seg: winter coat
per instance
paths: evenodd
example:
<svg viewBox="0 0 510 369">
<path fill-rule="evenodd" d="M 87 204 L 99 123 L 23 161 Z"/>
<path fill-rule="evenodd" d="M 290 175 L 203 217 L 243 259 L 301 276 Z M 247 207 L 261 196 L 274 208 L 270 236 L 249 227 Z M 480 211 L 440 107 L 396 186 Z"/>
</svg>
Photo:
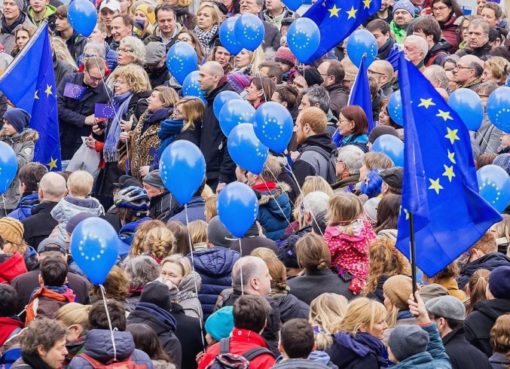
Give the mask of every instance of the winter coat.
<svg viewBox="0 0 510 369">
<path fill-rule="evenodd" d="M 340 83 L 334 84 L 329 86 L 325 86 L 325 87 L 329 94 L 330 98 L 330 108 L 335 116 L 339 116 L 341 109 L 348 104 L 349 91 Z"/>
<path fill-rule="evenodd" d="M 127 324 L 142 323 L 149 325 L 156 333 L 163 349 L 169 356 L 177 368 L 181 368 L 182 352 L 181 344 L 175 334 L 176 328 L 176 323 L 175 319 L 170 312 L 164 310 L 155 304 L 143 302 L 139 302 L 136 306 L 135 310 L 130 313 L 127 319 Z"/>
<path fill-rule="evenodd" d="M 280 361 L 275 365 L 274 365 L 272 369 L 329 369 L 329 367 L 319 362 L 308 359 L 287 359 Z"/>
<path fill-rule="evenodd" d="M 18 19 L 14 21 L 14 23 L 9 26 L 6 25 L 4 16 L 2 14 L 2 27 L 0 31 L 0 44 L 3 45 L 5 53 L 10 54 L 15 46 L 15 30 L 21 25 L 27 27 L 34 27 L 28 16 L 24 12 L 20 12 Z"/>
<path fill-rule="evenodd" d="M 344 280 L 338 275 L 328 268 L 327 269 L 315 270 L 316 271 L 305 270 L 304 274 L 288 280 L 287 283 L 290 289 L 290 293 L 302 301 L 309 305 L 313 299 L 324 293 L 335 293 L 343 296 L 350 300 L 356 296 L 349 290 L 349 282 Z"/>
<path fill-rule="evenodd" d="M 64 285 L 65 286 L 54 287 L 46 286 L 40 287 L 33 292 L 29 303 L 26 307 L 26 314 L 25 325 L 28 325 L 32 320 L 42 318 L 55 319 L 55 316 L 58 309 L 70 302 L 75 302 L 75 294 L 71 289 Z"/>
<path fill-rule="evenodd" d="M 275 241 L 265 237 L 259 236 L 259 232 L 258 228 L 255 223 L 246 233 L 243 238 L 230 241 L 230 248 L 231 250 L 239 252 L 241 256 L 245 256 L 250 255 L 252 251 L 256 248 L 260 247 L 264 247 L 272 250 L 276 253 L 278 253 L 278 247 Z"/>
<path fill-rule="evenodd" d="M 450 52 L 455 52 L 458 48 L 459 43 L 458 30 L 459 26 L 456 23 L 457 18 L 453 11 L 450 17 L 446 22 L 439 22 L 441 30 L 442 36 L 447 43 L 451 45 L 449 49 Z"/>
<path fill-rule="evenodd" d="M 26 129 L 22 132 L 11 136 L 6 136 L 0 133 L 0 140 L 11 146 L 16 156 L 17 164 L 17 174 L 18 174 L 22 167 L 32 161 L 34 157 L 35 144 L 39 137 L 38 132 L 32 129 Z M 3 196 L 0 197 L 0 208 L 8 210 L 15 209 L 21 197 L 19 185 L 20 183 L 18 175 L 16 176 Z"/>
<path fill-rule="evenodd" d="M 107 363 L 114 359 L 114 353 L 110 330 L 104 329 L 93 329 L 88 331 L 84 346 L 86 354 L 95 359 L 103 363 Z M 133 338 L 130 332 L 113 330 L 113 334 L 116 350 L 117 360 L 121 361 L 128 360 L 130 357 L 136 364 L 145 365 L 147 369 L 153 369 L 153 365 L 151 360 L 148 355 L 144 352 L 135 348 Z M 70 363 L 68 369 L 94 369 L 84 358 L 79 356 L 75 356 Z"/>
<path fill-rule="evenodd" d="M 475 347 L 473 346 L 466 340 L 463 327 L 459 327 L 442 338 L 445 349 L 450 359 L 452 369 L 491 369 L 491 366 L 485 354 Z"/>
<path fill-rule="evenodd" d="M 494 353 L 489 359 L 491 366 L 492 369 L 507 369 L 510 365 L 510 358 L 506 355 L 502 353 Z"/>
<path fill-rule="evenodd" d="M 424 60 L 424 66 L 436 65 L 440 65 L 441 66 L 445 58 L 449 55 L 449 50 L 453 47 L 448 42 L 444 40 L 440 40 L 440 41 L 433 45 L 433 46 L 428 52 Z"/>
<path fill-rule="evenodd" d="M 196 293 L 197 289 L 199 292 L 201 288 L 201 279 L 200 275 L 196 272 L 192 271 L 182 279 L 178 286 L 179 290 L 177 294 L 176 301 L 183 309 L 186 315 L 191 317 L 196 318 L 203 320 L 203 314 L 201 305 Z"/>
<path fill-rule="evenodd" d="M 497 153 L 499 147 L 501 143 L 500 138 L 504 133 L 499 129 L 494 126 L 489 120 L 487 115 L 484 115 L 481 127 L 475 132 L 469 133 L 474 136 L 474 140 L 476 145 L 479 149 L 479 155 L 486 153 Z"/>
<path fill-rule="evenodd" d="M 43 17 L 39 20 L 35 19 L 35 15 L 33 10 L 31 6 L 28 7 L 27 12 L 28 17 L 32 23 L 33 24 L 37 27 L 45 20 L 48 22 L 48 27 L 53 33 L 55 30 L 56 14 L 57 8 L 51 4 L 47 4 L 44 13 Z"/>
<path fill-rule="evenodd" d="M 473 345 L 482 351 L 489 357 L 493 352 L 490 343 L 490 331 L 498 317 L 502 315 L 510 312 L 510 299 L 492 299 L 494 300 L 480 301 L 474 305 L 474 310 L 467 317 L 464 323 L 465 333 L 466 339 Z"/>
<path fill-rule="evenodd" d="M 25 219 L 31 215 L 32 208 L 39 204 L 39 198 L 37 193 L 32 193 L 22 197 L 19 202 L 17 208 L 7 215 L 7 216 L 21 221 Z"/>
<path fill-rule="evenodd" d="M 333 344 L 325 351 L 329 354 L 331 361 L 341 369 L 379 369 L 383 366 L 381 361 L 387 362 L 387 353 L 383 343 L 374 337 L 369 337 L 369 333 L 359 333 L 354 336 L 347 333 L 340 332 L 333 336 Z M 343 340 L 341 337 L 347 337 Z"/>
<path fill-rule="evenodd" d="M 490 56 L 491 46 L 489 42 L 486 43 L 486 44 L 479 48 L 473 49 L 471 49 L 467 47 L 459 50 L 455 53 L 460 57 L 467 55 L 473 55 L 478 57 L 484 61 L 486 61 Z"/>
<path fill-rule="evenodd" d="M 104 209 L 97 199 L 90 197 L 83 199 L 74 197 L 69 195 L 60 200 L 59 202 L 51 211 L 51 216 L 59 223 L 58 225 L 60 232 L 60 236 L 63 241 L 67 238 L 67 232 L 65 229 L 68 222 L 76 215 L 84 212 L 96 216 L 101 216 L 105 214 Z"/>
<path fill-rule="evenodd" d="M 500 266 L 506 266 L 510 265 L 510 258 L 500 253 L 496 252 L 485 255 L 474 261 L 469 263 L 462 267 L 458 278 L 457 279 L 458 285 L 460 289 L 464 289 L 465 285 L 468 283 L 470 278 L 475 271 L 479 269 L 486 269 L 490 271 Z"/>
<path fill-rule="evenodd" d="M 195 271 L 200 274 L 202 283 L 198 296 L 203 308 L 204 322 L 213 311 L 216 301 L 220 293 L 226 288 L 232 287 L 231 273 L 233 266 L 240 256 L 238 252 L 221 247 L 214 247 L 203 250 L 198 250 L 193 252 L 193 258 L 188 257 L 194 264 Z"/>
<path fill-rule="evenodd" d="M 182 208 L 174 197 L 168 192 L 166 191 L 162 194 L 154 197 L 150 199 L 149 215 L 152 219 L 156 219 L 164 221 L 166 223 L 168 219 L 177 213 L 182 210 Z"/>
<path fill-rule="evenodd" d="M 392 367 L 395 369 L 451 369 L 452 367 L 449 359 L 444 347 L 438 330 L 436 325 L 434 323 L 422 327 L 429 335 L 429 341 L 426 352 L 422 352 L 409 357 Z"/>
<path fill-rule="evenodd" d="M 258 199 L 259 207 L 257 218 L 257 220 L 264 230 L 265 234 L 269 239 L 278 240 L 284 235 L 284 232 L 291 219 L 292 207 L 286 190 L 291 190 L 285 185 L 279 184 L 277 185 L 273 182 L 267 182 L 264 184 L 259 184 L 252 187 Z M 271 186 L 268 191 L 266 186 Z"/>
<path fill-rule="evenodd" d="M 95 89 L 84 84 L 84 73 L 73 73 L 66 76 L 58 86 L 57 94 L 59 123 L 61 150 L 62 160 L 69 160 L 83 143 L 81 137 L 91 135 L 92 126 L 85 124 L 85 118 L 95 112 L 95 104 L 100 103 L 108 103 L 110 91 L 101 81 Z M 86 88 L 80 99 L 75 99 L 64 96 L 65 86 L 69 83 L 81 86 Z"/>
<path fill-rule="evenodd" d="M 280 319 L 282 323 L 284 323 L 292 319 L 298 318 L 303 319 L 308 319 L 309 315 L 309 305 L 301 301 L 295 296 L 291 294 L 290 295 L 287 290 L 282 292 L 271 293 L 269 299 L 273 302 L 271 306 L 277 306 L 280 313 Z"/>
<path fill-rule="evenodd" d="M 276 52 L 280 46 L 281 36 L 279 29 L 274 25 L 268 22 L 263 20 L 262 22 L 264 27 L 264 38 L 262 44 L 264 51 L 271 49 Z"/>
<path fill-rule="evenodd" d="M 17 253 L 11 254 L 0 254 L 0 284 L 6 284 L 11 282 L 14 278 L 27 272 L 27 267 L 23 255 Z"/>
<path fill-rule="evenodd" d="M 302 143 L 298 149 L 300 154 L 298 158 L 293 164 L 292 169 L 300 186 L 302 186 L 307 176 L 320 176 L 326 179 L 329 166 L 329 160 L 322 154 L 310 148 L 310 147 L 317 146 L 325 150 L 329 154 L 333 152 L 336 148 L 334 144 L 331 143 L 331 139 L 327 133 L 314 135 L 307 138 L 303 144 Z"/>
<path fill-rule="evenodd" d="M 59 203 L 55 202 L 51 202 L 43 201 L 43 202 L 35 206 L 31 209 L 31 216 L 21 221 L 24 227 L 24 233 L 23 237 L 25 241 L 36 249 L 41 241 L 49 236 L 54 228 L 58 225 L 58 222 L 51 217 L 51 210 Z"/>
<path fill-rule="evenodd" d="M 195 359 L 197 354 L 202 351 L 205 340 L 203 337 L 200 320 L 186 315 L 182 307 L 176 303 L 172 303 L 171 313 L 175 318 L 177 327 L 175 333 L 182 347 L 182 369 L 197 369 L 197 364 Z"/>
<path fill-rule="evenodd" d="M 188 219 L 186 219 L 186 215 L 185 208 L 170 218 L 169 221 L 177 221 L 187 225 L 187 221 L 190 222 L 197 220 L 201 220 L 205 221 L 205 200 L 200 196 L 195 196 L 191 199 L 187 205 L 187 211 Z"/>
<path fill-rule="evenodd" d="M 23 327 L 23 322 L 16 316 L 11 317 L 0 317 L 0 347 L 4 345 L 4 344 L 8 339 L 21 331 Z"/>
</svg>

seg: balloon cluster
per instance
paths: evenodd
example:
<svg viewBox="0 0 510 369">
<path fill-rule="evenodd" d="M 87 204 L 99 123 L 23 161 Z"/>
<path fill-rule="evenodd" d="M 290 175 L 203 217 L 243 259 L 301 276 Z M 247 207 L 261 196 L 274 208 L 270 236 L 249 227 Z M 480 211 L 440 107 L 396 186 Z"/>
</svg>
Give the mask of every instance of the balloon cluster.
<svg viewBox="0 0 510 369">
<path fill-rule="evenodd" d="M 510 203 L 510 177 L 504 169 L 496 165 L 491 164 L 484 166 L 477 171 L 477 176 L 480 195 L 499 212 L 503 212 Z"/>
<path fill-rule="evenodd" d="M 242 14 L 244 15 L 227 18 L 221 25 L 219 31 L 219 36 L 221 44 L 233 55 L 237 55 L 242 49 L 253 51 L 259 47 L 264 39 L 265 33 L 264 26 L 260 18 L 252 14 Z"/>
</svg>

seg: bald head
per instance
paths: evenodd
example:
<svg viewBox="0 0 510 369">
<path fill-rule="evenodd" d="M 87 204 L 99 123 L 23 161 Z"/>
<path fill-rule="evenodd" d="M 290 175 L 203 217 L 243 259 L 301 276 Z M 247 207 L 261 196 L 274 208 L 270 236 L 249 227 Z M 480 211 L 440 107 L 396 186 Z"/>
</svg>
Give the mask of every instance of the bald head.
<svg viewBox="0 0 510 369">
<path fill-rule="evenodd" d="M 57 202 L 65 196 L 67 192 L 66 181 L 62 175 L 53 172 L 49 172 L 43 176 L 39 184 L 39 198 L 43 201 L 48 201 Z"/>
<path fill-rule="evenodd" d="M 394 69 L 392 65 L 388 61 L 384 60 L 374 60 L 368 70 L 369 76 L 375 79 L 378 83 L 379 87 L 381 87 L 392 81 L 394 77 Z"/>
<path fill-rule="evenodd" d="M 199 80 L 200 88 L 204 91 L 208 92 L 214 90 L 218 86 L 219 82 L 224 76 L 224 71 L 221 65 L 217 62 L 213 61 L 209 61 L 202 65 L 199 69 Z"/>
<path fill-rule="evenodd" d="M 265 296 L 269 294 L 271 288 L 270 284 L 271 280 L 267 266 L 265 262 L 261 258 L 253 256 L 246 256 L 239 259 L 234 265 L 232 272 L 232 286 L 237 290 L 241 290 L 241 285 L 246 294 Z"/>
<path fill-rule="evenodd" d="M 405 38 L 404 43 L 404 52 L 407 59 L 411 61 L 415 65 L 420 64 L 424 59 L 427 54 L 428 50 L 428 44 L 426 40 L 419 36 L 414 35 L 410 35 Z"/>
</svg>

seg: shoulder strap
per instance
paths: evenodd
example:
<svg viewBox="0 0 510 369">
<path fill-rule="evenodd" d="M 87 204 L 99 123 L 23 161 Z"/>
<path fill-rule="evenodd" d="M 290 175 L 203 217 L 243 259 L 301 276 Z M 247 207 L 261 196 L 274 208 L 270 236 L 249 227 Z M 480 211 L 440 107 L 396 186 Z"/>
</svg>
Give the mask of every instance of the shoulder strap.
<svg viewBox="0 0 510 369">
<path fill-rule="evenodd" d="M 230 352 L 229 338 L 228 337 L 220 340 L 220 354 L 225 354 Z"/>
<path fill-rule="evenodd" d="M 329 160 L 329 159 L 332 155 L 327 152 L 326 150 L 321 147 L 317 146 L 308 146 L 307 149 L 308 150 L 316 152 L 320 154 L 325 158 Z"/>
<path fill-rule="evenodd" d="M 253 349 L 252 349 L 242 355 L 244 358 L 250 362 L 257 357 L 261 355 L 266 354 L 271 355 L 274 359 L 274 354 L 268 349 L 264 347 L 258 347 Z"/>
<path fill-rule="evenodd" d="M 82 353 L 77 355 L 77 356 L 82 358 L 85 360 L 95 369 L 105 368 L 106 366 L 106 365 L 98 361 L 85 353 Z"/>
</svg>

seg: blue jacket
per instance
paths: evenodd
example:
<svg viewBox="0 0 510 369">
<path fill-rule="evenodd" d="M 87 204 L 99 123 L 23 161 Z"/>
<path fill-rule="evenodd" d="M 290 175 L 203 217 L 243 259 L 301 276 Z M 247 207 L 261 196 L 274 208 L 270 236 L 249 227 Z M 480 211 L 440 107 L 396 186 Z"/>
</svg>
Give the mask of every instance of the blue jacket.
<svg viewBox="0 0 510 369">
<path fill-rule="evenodd" d="M 142 223 L 146 221 L 152 219 L 149 217 L 145 217 L 132 222 L 128 223 L 123 226 L 119 231 L 119 238 L 122 242 L 119 245 L 119 255 L 122 259 L 126 257 L 129 253 L 134 235 L 138 226 Z"/>
<path fill-rule="evenodd" d="M 427 351 L 416 354 L 400 362 L 391 368 L 396 369 L 452 369 L 448 355 L 446 353 L 443 343 L 436 325 L 434 323 L 422 327 L 429 335 L 429 343 L 427 347 Z"/>
<path fill-rule="evenodd" d="M 276 241 L 282 238 L 291 218 L 292 207 L 287 193 L 282 188 L 278 188 L 268 191 L 260 191 L 254 190 L 259 200 L 259 210 L 257 220 L 264 229 L 265 233 L 268 238 Z"/>
<path fill-rule="evenodd" d="M 201 275 L 202 283 L 198 296 L 203 309 L 204 317 L 204 322 L 213 311 L 215 303 L 221 291 L 227 288 L 232 287 L 231 282 L 231 273 L 233 266 L 240 256 L 238 252 L 225 248 L 216 246 L 205 250 L 194 251 L 193 259 L 195 271 Z M 187 256 L 191 259 L 190 255 Z"/>
<path fill-rule="evenodd" d="M 200 196 L 194 196 L 187 205 L 188 219 L 188 223 L 196 220 L 205 220 L 205 200 Z M 171 217 L 168 221 L 177 221 L 182 223 L 186 225 L 186 217 L 185 208 L 183 210 Z"/>
<path fill-rule="evenodd" d="M 16 209 L 9 213 L 7 216 L 21 221 L 27 218 L 31 215 L 32 208 L 39 204 L 39 198 L 37 193 L 33 193 L 22 197 L 19 202 Z"/>
<path fill-rule="evenodd" d="M 103 363 L 111 361 L 114 357 L 114 352 L 111 338 L 110 331 L 105 329 L 93 329 L 88 331 L 84 345 L 85 353 L 91 357 Z M 113 334 L 116 348 L 117 360 L 122 361 L 126 360 L 130 357 L 137 365 L 145 365 L 147 369 L 153 369 L 153 365 L 151 360 L 148 355 L 144 352 L 135 348 L 133 338 L 130 332 L 122 331 L 114 331 Z M 75 356 L 69 364 L 68 369 L 94 369 L 83 357 Z"/>
</svg>

